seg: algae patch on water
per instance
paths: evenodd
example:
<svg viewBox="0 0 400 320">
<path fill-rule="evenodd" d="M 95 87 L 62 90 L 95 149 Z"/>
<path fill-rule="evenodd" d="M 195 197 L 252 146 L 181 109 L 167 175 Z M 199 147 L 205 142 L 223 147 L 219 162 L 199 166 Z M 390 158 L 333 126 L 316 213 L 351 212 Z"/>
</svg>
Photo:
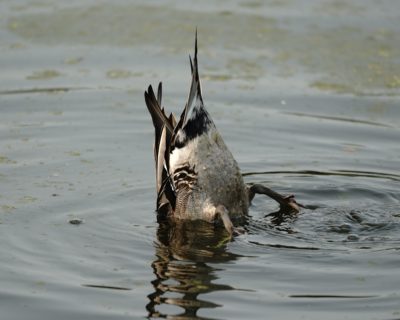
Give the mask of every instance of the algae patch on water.
<svg viewBox="0 0 400 320">
<path fill-rule="evenodd" d="M 81 153 L 79 151 L 71 150 L 72 151 L 64 152 L 67 154 L 73 157 L 77 157 L 81 156 Z"/>
<path fill-rule="evenodd" d="M 17 202 L 22 204 L 26 204 L 34 202 L 38 199 L 37 198 L 27 195 L 25 196 L 24 196 L 20 198 L 19 198 Z"/>
<path fill-rule="evenodd" d="M 14 160 L 9 159 L 7 156 L 1 155 L 0 156 L 0 164 L 14 164 L 18 163 Z"/>
<path fill-rule="evenodd" d="M 15 210 L 16 208 L 15 206 L 4 204 L 6 205 L 0 205 L 0 208 L 3 212 L 8 213 L 9 213 Z"/>
<path fill-rule="evenodd" d="M 332 91 L 338 93 L 350 93 L 354 91 L 353 88 L 350 87 L 344 84 L 336 83 L 332 83 L 321 81 L 316 81 L 309 85 L 313 88 L 315 88 L 324 91 Z"/>
<path fill-rule="evenodd" d="M 125 79 L 127 78 L 140 76 L 143 74 L 139 72 L 135 72 L 135 73 L 128 70 L 118 69 L 113 69 L 108 71 L 107 70 L 106 76 L 107 74 L 107 78 L 112 79 Z"/>
<path fill-rule="evenodd" d="M 68 65 L 72 65 L 79 64 L 82 60 L 83 62 L 83 57 L 75 57 L 71 58 L 68 58 L 64 60 L 64 63 Z"/>
<path fill-rule="evenodd" d="M 261 66 L 255 61 L 253 61 L 246 59 L 230 59 L 227 64 L 226 66 L 230 73 L 235 77 L 244 79 L 249 80 L 256 80 L 262 76 L 263 74 L 263 70 Z"/>
<path fill-rule="evenodd" d="M 222 74 L 208 73 L 203 75 L 204 80 L 210 81 L 214 81 L 221 82 L 227 81 L 232 79 L 232 76 L 228 74 Z"/>
<path fill-rule="evenodd" d="M 398 95 L 400 87 L 400 52 L 399 27 L 388 21 L 380 19 L 379 24 L 366 24 L 367 19 L 375 19 L 374 7 L 361 4 L 354 5 L 344 1 L 334 1 L 327 3 L 311 4 L 304 8 L 306 15 L 283 15 L 272 3 L 282 4 L 288 12 L 298 12 L 296 2 L 273 1 L 269 7 L 258 1 L 242 2 L 248 8 L 243 12 L 234 9 L 218 11 L 205 9 L 200 13 L 187 7 L 157 6 L 130 3 L 118 4 L 105 3 L 101 5 L 89 4 L 78 9 L 66 7 L 51 11 L 15 15 L 8 20 L 8 31 L 36 44 L 124 47 L 155 46 L 163 53 L 186 53 L 191 49 L 194 30 L 197 26 L 201 43 L 199 50 L 212 55 L 222 49 L 224 54 L 219 57 L 218 69 L 206 76 L 213 81 L 226 81 L 234 78 L 252 81 L 265 77 L 265 69 L 272 76 L 284 78 L 292 77 L 301 78 L 303 87 L 338 93 L 359 94 L 383 94 Z M 106 77 L 110 79 L 121 79 L 143 75 L 122 68 L 107 70 Z M 28 79 L 36 80 L 53 78 L 61 75 L 57 71 L 47 70 L 30 75 Z M 68 64 L 79 63 L 79 58 L 64 62 Z"/>
<path fill-rule="evenodd" d="M 174 49 L 184 53 L 193 44 L 186 39 L 192 39 L 196 26 L 201 31 L 202 47 L 217 45 L 231 46 L 239 40 L 245 45 L 256 46 L 264 45 L 254 35 L 254 30 L 268 36 L 268 40 L 279 38 L 279 31 L 274 18 L 251 14 L 241 14 L 234 12 L 202 11 L 200 15 L 198 11 L 185 9 L 178 9 L 171 6 L 160 6 L 156 7 L 130 3 L 117 5 L 109 3 L 98 5 L 91 5 L 80 7 L 79 9 L 67 7 L 47 12 L 40 12 L 14 16 L 8 20 L 8 30 L 29 41 L 50 45 L 71 44 L 132 47 L 139 45 L 157 44 L 167 49 Z"/>
<path fill-rule="evenodd" d="M 61 74 L 61 73 L 55 70 L 44 70 L 40 71 L 36 71 L 34 72 L 30 75 L 25 78 L 28 80 L 45 80 L 55 78 L 60 76 Z"/>
</svg>

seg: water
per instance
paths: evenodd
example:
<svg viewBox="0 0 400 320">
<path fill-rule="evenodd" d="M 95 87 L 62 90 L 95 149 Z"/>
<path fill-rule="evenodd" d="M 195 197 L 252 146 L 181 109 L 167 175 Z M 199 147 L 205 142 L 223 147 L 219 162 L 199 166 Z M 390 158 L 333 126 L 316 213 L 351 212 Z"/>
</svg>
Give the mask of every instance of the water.
<svg viewBox="0 0 400 320">
<path fill-rule="evenodd" d="M 127 1 L 107 2 L 66 2 L 42 1 L 0 2 L 1 73 L 0 118 L 0 305 L 2 319 L 126 319 L 152 317 L 227 319 L 303 318 L 310 319 L 399 319 L 400 180 L 399 35 L 397 1 L 348 1 L 256 1 L 202 2 L 198 9 L 177 1 L 134 4 Z M 247 182 L 261 182 L 283 193 L 294 193 L 299 201 L 317 208 L 304 210 L 297 216 L 277 221 L 266 215 L 277 210 L 276 204 L 262 196 L 255 197 L 245 233 L 230 242 L 224 233 L 202 223 L 185 223 L 170 228 L 156 223 L 154 166 L 152 156 L 153 130 L 142 96 L 148 84 L 163 80 L 166 108 L 179 114 L 187 96 L 190 74 L 187 55 L 193 51 L 194 27 L 199 29 L 199 58 L 205 102 L 225 140 L 241 166 Z"/>
</svg>

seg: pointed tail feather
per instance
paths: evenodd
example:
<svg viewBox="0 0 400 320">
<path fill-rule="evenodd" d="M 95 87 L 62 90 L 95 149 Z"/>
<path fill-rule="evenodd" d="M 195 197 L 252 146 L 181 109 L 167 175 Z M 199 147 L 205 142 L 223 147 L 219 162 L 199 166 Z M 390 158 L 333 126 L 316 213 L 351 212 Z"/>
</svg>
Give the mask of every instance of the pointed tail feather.
<svg viewBox="0 0 400 320">
<path fill-rule="evenodd" d="M 189 56 L 191 68 L 192 75 L 192 79 L 188 101 L 185 107 L 183 124 L 185 124 L 191 116 L 193 111 L 196 107 L 203 106 L 203 100 L 201 90 L 201 85 L 199 75 L 197 54 L 198 50 L 197 45 L 197 31 L 196 29 L 195 40 L 195 48 L 194 59 L 192 60 L 191 56 Z"/>
</svg>

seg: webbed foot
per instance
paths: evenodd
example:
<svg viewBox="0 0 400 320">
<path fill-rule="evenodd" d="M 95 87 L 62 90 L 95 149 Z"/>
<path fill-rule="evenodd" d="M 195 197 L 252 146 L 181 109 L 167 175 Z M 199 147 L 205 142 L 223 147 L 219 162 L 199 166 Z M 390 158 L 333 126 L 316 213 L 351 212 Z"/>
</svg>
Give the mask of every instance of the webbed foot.
<svg viewBox="0 0 400 320">
<path fill-rule="evenodd" d="M 286 196 L 280 194 L 260 184 L 254 184 L 249 187 L 249 202 L 254 198 L 255 194 L 262 194 L 266 195 L 274 200 L 279 203 L 281 212 L 292 213 L 296 213 L 300 211 L 300 208 L 304 208 L 304 206 L 296 202 L 294 195 L 290 195 Z"/>
</svg>

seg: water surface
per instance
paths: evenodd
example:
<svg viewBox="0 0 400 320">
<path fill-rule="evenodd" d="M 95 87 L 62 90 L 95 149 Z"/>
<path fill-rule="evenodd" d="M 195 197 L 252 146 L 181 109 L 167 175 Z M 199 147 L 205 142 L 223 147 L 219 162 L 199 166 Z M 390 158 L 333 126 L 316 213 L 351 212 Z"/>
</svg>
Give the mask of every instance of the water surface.
<svg viewBox="0 0 400 320">
<path fill-rule="evenodd" d="M 0 203 L 1 311 L 5 319 L 125 319 L 153 317 L 225 319 L 306 318 L 396 319 L 400 317 L 399 264 L 400 236 L 400 117 L 399 100 L 400 76 L 399 5 L 393 1 L 231 1 L 218 4 L 207 0 L 195 8 L 181 1 L 131 3 L 127 1 L 56 2 L 41 1 L 0 2 L 0 68 Z M 267 215 L 278 209 L 275 203 L 259 195 L 254 199 L 245 233 L 230 243 L 223 231 L 202 223 L 183 223 L 172 227 L 157 224 L 155 213 L 154 166 L 152 157 L 153 129 L 142 98 L 145 87 L 163 80 L 165 106 L 178 114 L 184 105 L 190 80 L 188 54 L 193 52 L 194 28 L 199 31 L 199 59 L 205 103 L 219 130 L 241 166 L 246 182 L 261 182 L 283 193 L 294 193 L 300 202 L 316 207 L 278 222 Z"/>
</svg>

